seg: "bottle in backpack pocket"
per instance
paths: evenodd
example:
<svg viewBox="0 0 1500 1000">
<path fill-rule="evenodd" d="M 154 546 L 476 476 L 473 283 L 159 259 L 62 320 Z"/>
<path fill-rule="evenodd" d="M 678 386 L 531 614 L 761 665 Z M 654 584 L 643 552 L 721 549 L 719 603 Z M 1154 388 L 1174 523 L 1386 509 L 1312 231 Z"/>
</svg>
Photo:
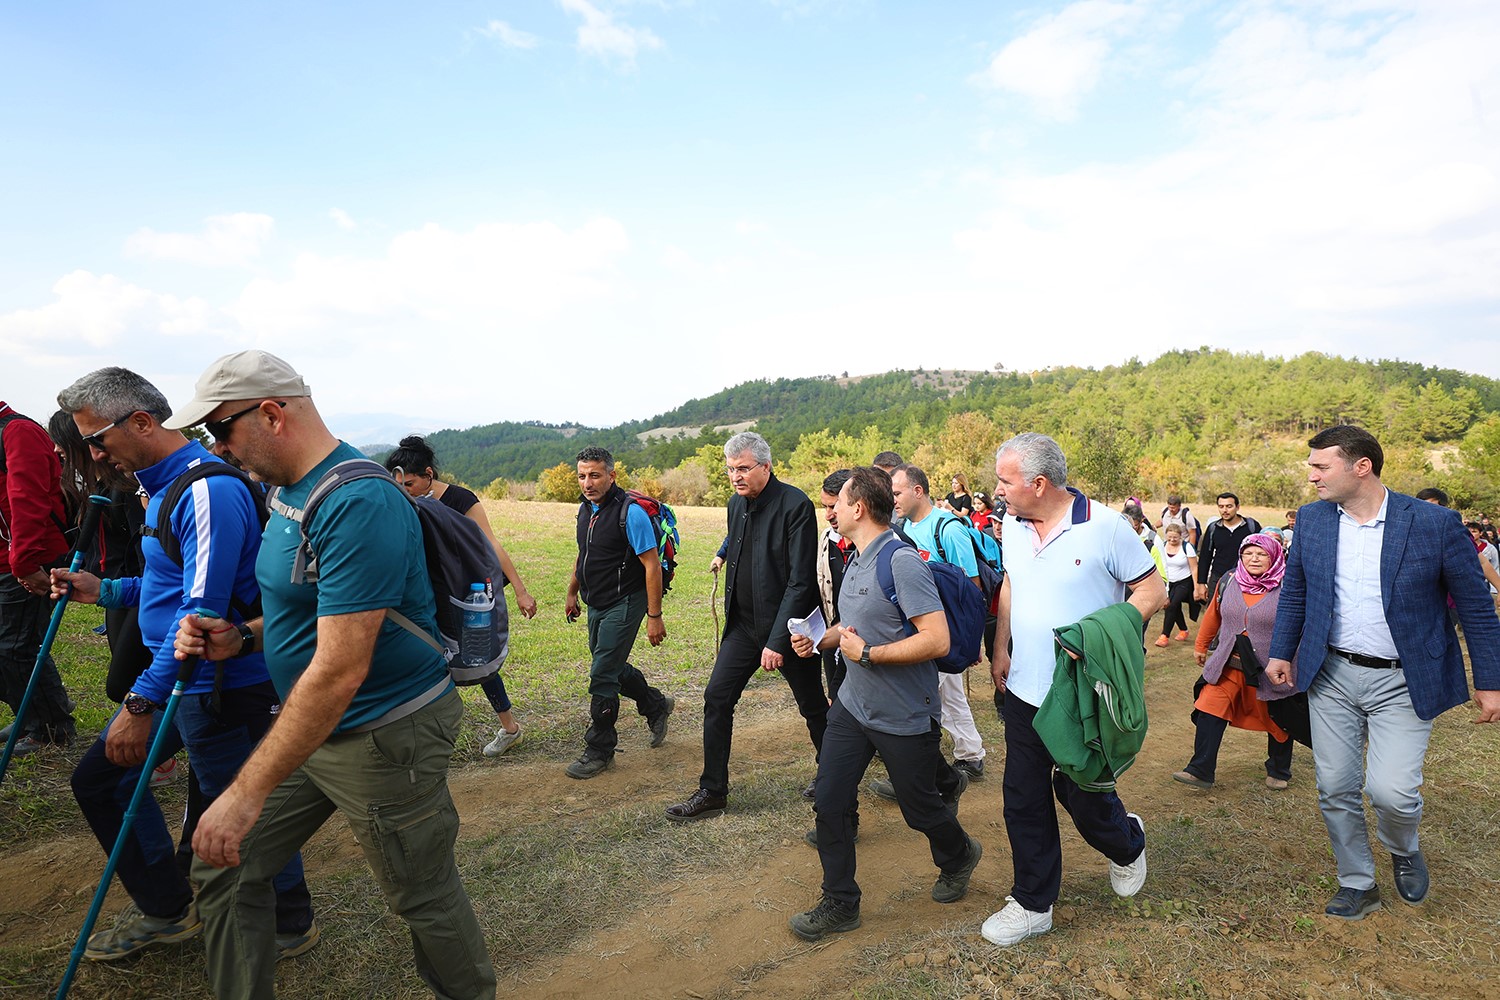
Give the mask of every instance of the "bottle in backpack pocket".
<svg viewBox="0 0 1500 1000">
<path fill-rule="evenodd" d="M 470 667 L 483 666 L 493 659 L 492 599 L 486 593 L 486 583 L 473 583 L 470 588 L 469 596 L 465 603 L 459 653 L 463 665 Z"/>
</svg>

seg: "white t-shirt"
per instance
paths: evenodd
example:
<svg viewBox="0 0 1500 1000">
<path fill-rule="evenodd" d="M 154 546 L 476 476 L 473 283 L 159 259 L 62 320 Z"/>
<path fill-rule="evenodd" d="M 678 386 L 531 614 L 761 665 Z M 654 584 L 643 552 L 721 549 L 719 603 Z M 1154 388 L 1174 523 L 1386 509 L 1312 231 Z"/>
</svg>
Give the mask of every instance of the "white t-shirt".
<svg viewBox="0 0 1500 1000">
<path fill-rule="evenodd" d="M 1056 646 L 1053 629 L 1072 624 L 1094 612 L 1127 599 L 1127 586 L 1157 573 L 1155 561 L 1138 539 L 1129 522 L 1107 507 L 1090 500 L 1070 487 L 1074 500 L 1071 512 L 1048 540 L 1041 539 L 1032 524 L 1007 513 L 1004 524 L 1006 567 L 1011 589 L 1010 625 L 1014 649 L 1006 690 L 1030 705 L 1040 706 L 1050 687 L 1056 663 Z"/>
<path fill-rule="evenodd" d="M 1198 556 L 1192 544 L 1184 540 L 1179 546 L 1179 551 L 1175 556 L 1170 554 L 1165 543 L 1161 544 L 1161 549 L 1168 582 L 1173 583 L 1192 576 L 1188 558 Z"/>
</svg>

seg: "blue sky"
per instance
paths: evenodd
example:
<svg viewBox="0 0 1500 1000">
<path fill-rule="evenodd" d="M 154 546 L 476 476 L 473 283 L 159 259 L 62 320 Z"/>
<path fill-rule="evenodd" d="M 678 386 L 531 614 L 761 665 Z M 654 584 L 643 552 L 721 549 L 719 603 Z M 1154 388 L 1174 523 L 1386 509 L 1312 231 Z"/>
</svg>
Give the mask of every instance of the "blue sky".
<svg viewBox="0 0 1500 1000">
<path fill-rule="evenodd" d="M 530 0 L 500 3 L 8 5 L 0 12 L 0 266 L 0 395 L 41 416 L 70 379 L 104 363 L 136 367 L 178 400 L 214 356 L 249 346 L 279 352 L 305 373 L 326 413 L 400 413 L 431 427 L 528 418 L 610 423 L 649 415 L 747 378 L 930 367 L 1102 365 L 1183 346 L 1401 357 L 1500 377 L 1500 4 L 1462 0 L 888 4 L 871 2 L 608 3 L 604 0 Z"/>
</svg>

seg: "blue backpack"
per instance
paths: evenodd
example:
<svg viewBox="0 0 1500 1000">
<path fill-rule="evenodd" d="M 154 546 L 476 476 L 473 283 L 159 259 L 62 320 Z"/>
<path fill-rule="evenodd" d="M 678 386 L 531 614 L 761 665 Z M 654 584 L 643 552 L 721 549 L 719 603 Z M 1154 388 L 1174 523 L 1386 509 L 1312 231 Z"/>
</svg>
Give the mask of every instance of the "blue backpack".
<svg viewBox="0 0 1500 1000">
<path fill-rule="evenodd" d="M 951 522 L 945 522 L 934 534 L 938 558 L 945 563 L 949 561 L 942 542 L 943 529 L 950 523 L 958 524 L 973 549 L 982 596 L 987 607 L 993 605 L 993 598 L 1003 579 L 1003 567 L 1000 546 L 993 537 L 978 530 L 969 521 L 954 517 Z"/>
<path fill-rule="evenodd" d="M 951 645 L 944 655 L 935 659 L 938 669 L 943 673 L 961 674 L 980 659 L 980 651 L 987 614 L 985 597 L 961 569 L 945 562 L 930 561 L 925 564 L 931 572 L 947 619 Z M 915 634 L 916 630 L 899 606 L 890 562 L 899 545 L 911 543 L 898 541 L 886 545 L 876 556 L 876 575 L 878 583 L 887 597 L 901 615 L 907 636 Z"/>
</svg>

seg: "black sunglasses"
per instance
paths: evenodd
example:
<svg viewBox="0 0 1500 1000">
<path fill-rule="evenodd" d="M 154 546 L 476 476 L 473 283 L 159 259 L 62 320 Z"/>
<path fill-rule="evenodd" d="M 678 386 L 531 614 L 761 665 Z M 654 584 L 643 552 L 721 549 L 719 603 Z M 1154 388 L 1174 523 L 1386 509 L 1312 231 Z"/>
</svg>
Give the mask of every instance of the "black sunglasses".
<svg viewBox="0 0 1500 1000">
<path fill-rule="evenodd" d="M 131 411 L 131 412 L 115 420 L 91 434 L 81 437 L 82 442 L 87 446 L 102 451 L 106 450 L 102 440 L 104 434 L 127 420 L 137 412 L 143 411 Z"/>
<path fill-rule="evenodd" d="M 230 431 L 230 426 L 233 422 L 246 415 L 259 409 L 265 401 L 264 400 L 252 406 L 216 421 L 205 421 L 204 427 L 213 438 L 220 442 L 226 442 Z M 275 403 L 281 408 L 285 408 L 287 402 L 278 400 Z"/>
</svg>

